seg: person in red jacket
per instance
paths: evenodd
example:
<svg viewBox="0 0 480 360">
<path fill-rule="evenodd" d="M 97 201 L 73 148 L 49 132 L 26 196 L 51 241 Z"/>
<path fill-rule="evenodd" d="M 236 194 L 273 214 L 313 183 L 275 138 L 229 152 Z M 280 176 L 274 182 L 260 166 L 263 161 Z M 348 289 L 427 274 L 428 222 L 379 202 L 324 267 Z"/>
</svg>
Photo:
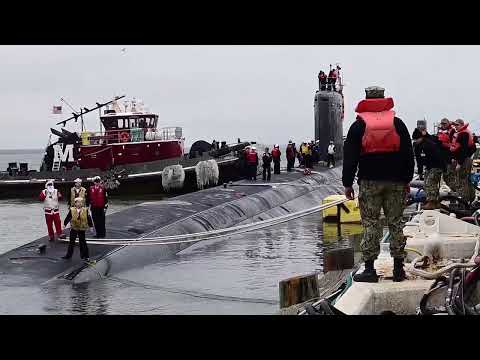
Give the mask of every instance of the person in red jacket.
<svg viewBox="0 0 480 360">
<path fill-rule="evenodd" d="M 296 150 L 292 141 L 290 139 L 286 149 L 287 167 L 287 171 L 290 172 L 291 172 L 294 166 L 295 161 L 296 157 Z"/>
<path fill-rule="evenodd" d="M 457 119 L 453 125 L 455 129 L 450 148 L 452 155 L 451 165 L 455 168 L 457 175 L 457 191 L 461 197 L 469 202 L 473 201 L 475 197 L 475 190 L 469 179 L 472 166 L 472 161 L 471 156 L 475 153 L 476 149 L 472 134 L 468 128 L 469 124 L 464 122 L 462 119 Z"/>
<path fill-rule="evenodd" d="M 281 152 L 278 144 L 276 144 L 272 150 L 272 157 L 274 165 L 274 174 L 280 174 L 280 170 Z"/>
<path fill-rule="evenodd" d="M 249 175 L 247 179 L 256 181 L 257 175 L 257 171 L 259 160 L 258 155 L 256 149 L 253 145 L 250 149 L 246 154 L 247 166 L 249 170 L 248 175 Z"/>
<path fill-rule="evenodd" d="M 105 214 L 108 207 L 108 195 L 105 188 L 101 183 L 101 179 L 98 175 L 94 179 L 94 185 L 90 186 L 88 193 L 87 199 L 87 208 L 89 204 L 96 232 L 96 238 L 105 238 L 106 234 L 105 223 Z"/>
<path fill-rule="evenodd" d="M 437 138 L 441 144 L 441 148 L 443 159 L 446 165 L 446 167 L 443 173 L 443 179 L 448 187 L 453 191 L 457 191 L 457 177 L 455 169 L 451 162 L 452 158 L 452 153 L 450 152 L 450 148 L 453 137 L 455 130 L 450 122 L 447 118 L 444 118 L 440 121 L 440 125 L 437 132 Z"/>
<path fill-rule="evenodd" d="M 62 194 L 58 190 L 54 188 L 54 180 L 48 180 L 45 186 L 45 190 L 42 190 L 39 196 L 40 201 L 43 201 L 44 205 L 44 210 L 48 233 L 51 242 L 55 240 L 53 226 L 53 222 L 55 225 L 56 231 L 58 238 L 63 239 L 67 238 L 62 231 L 60 215 L 59 208 L 59 202 L 62 198 Z"/>
</svg>

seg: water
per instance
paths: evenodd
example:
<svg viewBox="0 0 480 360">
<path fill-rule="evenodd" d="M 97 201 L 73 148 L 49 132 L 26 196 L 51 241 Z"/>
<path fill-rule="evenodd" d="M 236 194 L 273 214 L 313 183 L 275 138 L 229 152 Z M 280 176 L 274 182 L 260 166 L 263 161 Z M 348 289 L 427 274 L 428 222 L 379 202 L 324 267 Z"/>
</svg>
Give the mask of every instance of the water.
<svg viewBox="0 0 480 360">
<path fill-rule="evenodd" d="M 315 271 L 321 271 L 325 248 L 352 245 L 358 250 L 361 226 L 350 225 L 342 227 L 342 234 L 338 236 L 336 225 L 322 225 L 320 213 L 269 228 L 224 239 L 209 245 L 201 243 L 185 250 L 174 258 L 118 274 L 92 283 L 77 285 L 68 284 L 41 286 L 20 286 L 0 280 L 0 314 L 274 314 L 278 309 L 278 282 L 286 278 Z M 0 200 L 0 254 L 47 234 L 40 202 Z M 109 209 L 111 213 L 135 204 L 138 200 L 112 200 Z"/>
</svg>

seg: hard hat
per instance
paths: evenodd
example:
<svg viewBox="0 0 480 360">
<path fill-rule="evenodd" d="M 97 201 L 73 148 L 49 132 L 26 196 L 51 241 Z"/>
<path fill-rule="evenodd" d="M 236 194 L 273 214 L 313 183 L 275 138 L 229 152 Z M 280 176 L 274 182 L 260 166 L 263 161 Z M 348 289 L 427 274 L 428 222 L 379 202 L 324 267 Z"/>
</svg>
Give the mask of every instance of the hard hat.
<svg viewBox="0 0 480 360">
<path fill-rule="evenodd" d="M 256 147 L 254 146 L 251 147 L 252 150 L 256 150 Z"/>
<path fill-rule="evenodd" d="M 83 204 L 84 199 L 82 197 L 78 197 L 74 199 L 74 202 L 81 202 Z"/>
<path fill-rule="evenodd" d="M 94 182 L 100 182 L 101 180 L 100 176 L 95 176 L 93 179 Z"/>
<path fill-rule="evenodd" d="M 76 178 L 74 181 L 74 183 L 82 183 L 82 180 L 80 178 Z"/>
</svg>

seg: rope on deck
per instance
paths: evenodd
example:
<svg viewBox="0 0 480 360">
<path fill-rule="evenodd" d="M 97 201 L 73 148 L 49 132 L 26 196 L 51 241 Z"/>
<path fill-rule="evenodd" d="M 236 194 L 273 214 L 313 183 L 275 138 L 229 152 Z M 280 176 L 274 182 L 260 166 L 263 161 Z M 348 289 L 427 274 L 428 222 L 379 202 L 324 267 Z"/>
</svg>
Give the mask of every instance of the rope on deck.
<svg viewBox="0 0 480 360">
<path fill-rule="evenodd" d="M 326 204 L 314 206 L 314 207 L 298 211 L 294 213 L 288 214 L 273 218 L 248 224 L 240 225 L 223 229 L 214 230 L 203 232 L 176 235 L 170 236 L 156 237 L 136 239 L 108 239 L 88 241 L 88 244 L 119 246 L 140 246 L 163 245 L 167 245 L 191 243 L 223 237 L 236 235 L 269 227 L 310 215 L 344 203 L 349 200 L 345 198 L 333 201 Z M 69 242 L 69 239 L 58 239 L 65 242 Z"/>
</svg>

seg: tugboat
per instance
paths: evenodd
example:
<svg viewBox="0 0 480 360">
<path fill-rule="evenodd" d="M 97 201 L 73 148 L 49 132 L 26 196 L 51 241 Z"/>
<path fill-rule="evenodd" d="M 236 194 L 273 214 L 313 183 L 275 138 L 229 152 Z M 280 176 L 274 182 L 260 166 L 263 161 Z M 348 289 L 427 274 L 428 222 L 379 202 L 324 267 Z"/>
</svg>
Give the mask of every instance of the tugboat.
<svg viewBox="0 0 480 360">
<path fill-rule="evenodd" d="M 74 169 L 99 169 L 105 171 L 117 165 L 125 165 L 174 158 L 183 156 L 184 150 L 184 140 L 181 127 L 166 127 L 157 129 L 158 121 L 158 115 L 153 113 L 144 111 L 142 103 L 138 103 L 134 100 L 124 103 L 124 109 L 121 109 L 117 101 L 126 96 L 116 97 L 111 101 L 104 104 L 99 104 L 93 109 L 84 108 L 80 114 L 74 113 L 72 117 L 57 123 L 65 125 L 68 121 L 76 120 L 80 117 L 82 121 L 82 130 L 81 134 L 69 132 L 64 128 L 59 131 L 51 128 L 51 133 L 58 136 L 58 141 L 53 144 L 48 143 L 41 170 L 46 171 L 57 171 L 63 168 L 67 170 Z M 97 132 L 84 131 L 83 115 L 103 107 L 107 108 L 99 118 L 105 131 Z"/>
<path fill-rule="evenodd" d="M 52 128 L 43 158 L 40 170 L 18 171 L 15 163 L 10 163 L 8 173 L 0 174 L 0 198 L 33 197 L 42 189 L 46 179 L 54 179 L 58 188 L 67 192 L 76 177 L 82 178 L 87 185 L 95 175 L 101 176 L 110 194 L 120 193 L 142 195 L 169 191 L 186 192 L 223 182 L 239 179 L 243 173 L 241 150 L 251 143 L 239 141 L 230 145 L 223 141 L 214 145 L 202 140 L 194 142 L 189 152 L 185 153 L 184 139 L 181 127 L 158 127 L 159 115 L 144 109 L 143 103 L 133 100 L 129 102 L 125 101 L 122 108 L 118 102 L 126 96 L 119 96 L 108 102 L 100 103 L 89 109 L 85 107 L 78 112 L 74 111 L 71 117 L 56 123 L 61 126 L 60 130 Z M 84 124 L 83 115 L 99 110 L 100 132 L 86 131 Z M 66 124 L 72 120 L 76 122 L 81 121 L 81 131 L 70 131 L 65 128 Z M 52 135 L 59 137 L 52 141 Z"/>
</svg>

